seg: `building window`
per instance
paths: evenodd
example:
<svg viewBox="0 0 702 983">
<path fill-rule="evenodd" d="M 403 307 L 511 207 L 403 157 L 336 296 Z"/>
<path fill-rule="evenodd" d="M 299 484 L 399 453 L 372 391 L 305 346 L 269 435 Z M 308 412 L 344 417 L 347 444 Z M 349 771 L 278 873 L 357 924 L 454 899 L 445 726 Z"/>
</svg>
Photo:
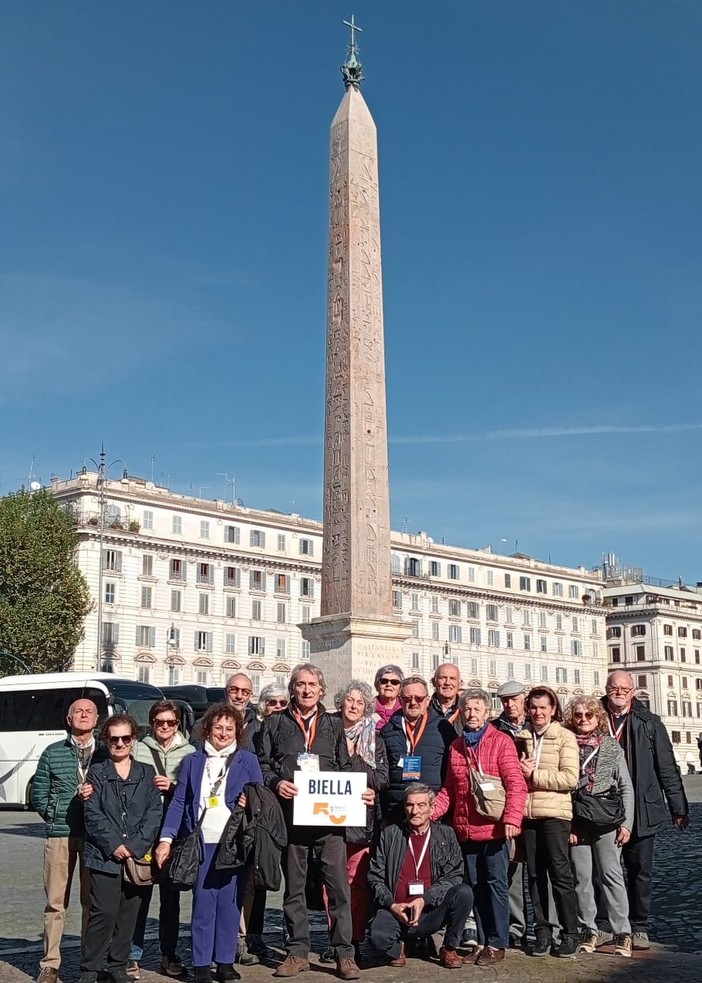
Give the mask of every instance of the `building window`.
<svg viewBox="0 0 702 983">
<path fill-rule="evenodd" d="M 593 684 L 596 688 L 600 686 L 600 674 L 599 670 L 595 670 L 593 673 Z"/>
<path fill-rule="evenodd" d="M 546 580 L 542 579 L 536 579 L 536 590 L 537 594 L 547 594 L 547 584 Z"/>
<path fill-rule="evenodd" d="M 456 564 L 448 564 L 448 579 L 459 580 L 459 566 Z"/>
<path fill-rule="evenodd" d="M 498 648 L 500 647 L 500 634 L 499 630 L 493 629 L 488 629 L 488 646 Z"/>
<path fill-rule="evenodd" d="M 419 638 L 419 623 L 417 620 L 413 620 L 411 630 L 411 637 L 415 638 Z"/>
<path fill-rule="evenodd" d="M 419 652 L 411 652 L 411 668 L 414 670 L 419 670 L 420 666 Z"/>
<path fill-rule="evenodd" d="M 580 685 L 581 681 L 580 670 L 575 668 L 574 673 L 574 684 L 576 685 Z"/>
<path fill-rule="evenodd" d="M 283 602 L 278 602 L 276 606 L 276 621 L 278 624 L 282 624 L 286 623 L 287 619 L 287 605 Z"/>
<path fill-rule="evenodd" d="M 441 577 L 441 563 L 435 560 L 431 560 L 429 564 L 430 571 L 430 575 L 436 577 Z"/>
<path fill-rule="evenodd" d="M 240 542 L 240 530 L 238 526 L 230 525 L 224 525 L 224 543 L 239 544 Z"/>
<path fill-rule="evenodd" d="M 557 636 L 556 643 L 557 653 L 560 655 L 564 653 L 563 636 Z"/>
<path fill-rule="evenodd" d="M 172 515 L 172 534 L 181 535 L 182 533 L 182 517 L 179 515 Z"/>
<path fill-rule="evenodd" d="M 615 646 L 610 649 L 610 661 L 613 663 L 621 663 L 621 651 L 619 646 Z"/>
<path fill-rule="evenodd" d="M 122 555 L 121 551 L 110 549 L 103 549 L 103 571 L 107 571 L 117 573 L 121 573 L 122 567 Z"/>
<path fill-rule="evenodd" d="M 210 536 L 210 525 L 209 521 L 205 520 L 201 520 L 200 525 L 200 538 L 209 540 Z"/>
<path fill-rule="evenodd" d="M 460 625 L 450 624 L 449 627 L 448 634 L 449 642 L 455 643 L 459 644 L 462 643 L 462 629 Z"/>
<path fill-rule="evenodd" d="M 421 560 L 415 557 L 405 557 L 405 574 L 414 577 L 419 577 L 422 575 Z"/>
<path fill-rule="evenodd" d="M 513 623 L 513 610 L 511 606 L 507 606 L 505 609 L 505 621 L 508 625 Z"/>
<path fill-rule="evenodd" d="M 277 534 L 277 548 L 278 552 L 286 552 L 286 538 L 285 534 Z"/>
<path fill-rule="evenodd" d="M 621 626 L 613 626 L 607 628 L 606 635 L 607 639 L 616 638 L 621 638 L 622 631 Z"/>
<path fill-rule="evenodd" d="M 526 662 L 523 667 L 524 673 L 524 677 L 525 681 L 532 681 L 532 667 L 531 663 Z"/>
<path fill-rule="evenodd" d="M 683 663 L 687 662 L 686 661 L 686 650 L 683 646 L 679 649 L 680 661 Z"/>
<path fill-rule="evenodd" d="M 116 584 L 112 582 L 106 582 L 105 585 L 104 603 L 109 604 L 114 604 L 116 600 Z"/>
<path fill-rule="evenodd" d="M 673 634 L 673 626 L 670 624 L 664 624 L 663 627 L 663 634 L 667 636 L 672 636 Z"/>
<path fill-rule="evenodd" d="M 523 647 L 525 651 L 531 651 L 531 636 L 527 634 L 523 634 Z"/>
<path fill-rule="evenodd" d="M 214 565 L 210 563 L 199 562 L 197 565 L 197 569 L 196 580 L 198 584 L 212 584 L 214 579 Z"/>
<path fill-rule="evenodd" d="M 494 659 L 490 659 L 488 665 L 488 672 L 490 677 L 495 678 L 497 675 L 497 661 Z"/>
<path fill-rule="evenodd" d="M 149 626 L 137 625 L 136 630 L 136 637 L 135 642 L 138 648 L 154 648 L 156 643 L 155 639 L 156 631 L 155 627 Z"/>
<path fill-rule="evenodd" d="M 677 706 L 677 701 L 668 699 L 667 704 L 667 710 L 668 716 L 676 717 L 678 715 Z"/>
<path fill-rule="evenodd" d="M 210 653 L 212 652 L 212 633 L 205 631 L 196 631 L 194 634 L 194 651 Z"/>
<path fill-rule="evenodd" d="M 695 664 L 699 665 L 701 660 L 700 657 L 700 650 L 695 648 L 694 653 Z"/>
<path fill-rule="evenodd" d="M 645 661 L 645 645 L 635 645 L 635 656 L 637 661 Z"/>
<path fill-rule="evenodd" d="M 439 599 L 438 595 L 431 595 L 431 613 L 439 613 Z"/>
<path fill-rule="evenodd" d="M 494 586 L 494 572 L 491 570 L 486 570 L 486 580 L 487 586 Z"/>
<path fill-rule="evenodd" d="M 196 672 L 196 683 L 199 685 L 207 686 L 209 681 L 209 673 L 207 669 L 198 669 Z"/>
<path fill-rule="evenodd" d="M 682 626 L 679 626 L 677 631 L 678 637 L 687 637 L 687 628 Z"/>
<path fill-rule="evenodd" d="M 646 635 L 646 625 L 644 624 L 631 625 L 631 637 L 641 637 Z"/>
<path fill-rule="evenodd" d="M 260 621 L 262 613 L 262 605 L 260 600 L 256 599 L 252 599 L 251 604 L 251 616 L 252 620 Z"/>
<path fill-rule="evenodd" d="M 579 620 L 576 616 L 572 617 L 572 631 L 574 632 L 578 632 L 579 630 Z"/>
<path fill-rule="evenodd" d="M 238 567 L 230 566 L 226 566 L 224 569 L 224 578 L 223 583 L 224 587 L 235 588 L 239 588 L 240 584 L 240 571 Z"/>
<path fill-rule="evenodd" d="M 531 613 L 529 609 L 523 609 L 523 617 L 522 621 L 523 625 L 528 626 L 531 624 Z"/>
<path fill-rule="evenodd" d="M 431 635 L 433 640 L 439 640 L 439 635 L 440 629 L 439 622 L 433 621 L 431 625 Z"/>
<path fill-rule="evenodd" d="M 236 633 L 225 633 L 225 654 L 229 654 L 231 655 L 236 654 Z"/>
<path fill-rule="evenodd" d="M 236 618 L 237 614 L 237 598 L 234 596 L 227 596 L 225 599 L 225 614 L 228 619 L 232 619 Z"/>
<path fill-rule="evenodd" d="M 209 594 L 205 593 L 199 593 L 198 598 L 198 610 L 200 615 L 209 615 Z"/>
<path fill-rule="evenodd" d="M 556 630 L 558 631 L 562 631 L 563 629 L 563 617 L 561 614 L 557 614 L 556 617 Z"/>
<path fill-rule="evenodd" d="M 451 598 L 448 603 L 448 610 L 449 616 L 456 617 L 460 617 L 461 613 L 461 604 L 460 600 Z"/>
<path fill-rule="evenodd" d="M 250 570 L 250 590 L 265 591 L 266 580 L 266 576 L 264 572 L 260 570 Z"/>
<path fill-rule="evenodd" d="M 154 513 L 150 510 L 144 510 L 142 517 L 142 525 L 145 530 L 153 530 Z"/>
<path fill-rule="evenodd" d="M 553 582 L 552 587 L 552 596 L 557 597 L 563 597 L 563 584 L 559 582 Z"/>
<path fill-rule="evenodd" d="M 141 590 L 140 607 L 150 609 L 152 606 L 152 598 L 153 592 L 151 586 L 142 586 Z"/>
<path fill-rule="evenodd" d="M 402 610 L 402 592 L 398 590 L 392 590 L 392 602 L 394 610 Z"/>
<path fill-rule="evenodd" d="M 506 648 L 513 649 L 514 645 L 514 637 L 512 631 L 506 631 Z"/>
<path fill-rule="evenodd" d="M 472 601 L 467 601 L 467 618 L 476 620 L 479 619 L 479 603 Z"/>
<path fill-rule="evenodd" d="M 498 605 L 490 603 L 486 605 L 486 617 L 487 621 L 498 622 Z"/>
<path fill-rule="evenodd" d="M 556 683 L 567 684 L 568 680 L 568 673 L 566 668 L 560 667 L 556 667 Z"/>
<path fill-rule="evenodd" d="M 571 639 L 571 655 L 575 657 L 580 657 L 582 654 L 582 643 L 577 639 Z"/>
<path fill-rule="evenodd" d="M 116 645 L 119 641 L 119 624 L 116 623 L 103 621 L 102 628 L 102 639 L 103 643 L 113 644 Z"/>
<path fill-rule="evenodd" d="M 286 638 L 278 638 L 276 641 L 276 659 L 284 661 L 286 657 Z M 286 689 L 287 686 L 287 677 L 283 677 L 283 684 Z"/>
<path fill-rule="evenodd" d="M 469 630 L 469 640 L 471 645 L 481 645 L 481 630 L 479 627 L 475 627 L 471 626 Z"/>
<path fill-rule="evenodd" d="M 692 639 L 694 640 L 698 640 L 702 639 L 702 630 L 698 629 L 692 629 Z"/>
<path fill-rule="evenodd" d="M 546 635 L 540 635 L 540 651 L 545 653 L 548 649 L 548 639 Z"/>
<path fill-rule="evenodd" d="M 274 592 L 277 594 L 286 595 L 290 595 L 290 584 L 289 575 L 283 574 L 274 574 Z"/>
<path fill-rule="evenodd" d="M 674 662 L 674 651 L 672 645 L 664 645 L 664 657 L 665 661 Z"/>
<path fill-rule="evenodd" d="M 548 682 L 548 666 L 544 664 L 541 667 L 541 682 Z"/>
<path fill-rule="evenodd" d="M 147 665 L 138 665 L 137 672 L 137 678 L 140 683 L 148 684 L 150 680 L 150 667 Z"/>
<path fill-rule="evenodd" d="M 523 591 L 531 591 L 531 581 L 529 577 L 521 576 L 520 579 L 520 585 L 519 589 Z"/>
<path fill-rule="evenodd" d="M 571 584 L 568 591 L 570 599 L 577 600 L 580 598 L 580 590 L 578 586 Z"/>
<path fill-rule="evenodd" d="M 306 577 L 300 577 L 300 597 L 313 598 L 314 596 L 314 579 Z"/>
<path fill-rule="evenodd" d="M 474 583 L 476 579 L 476 575 L 475 568 L 468 566 L 468 580 L 470 583 Z"/>
<path fill-rule="evenodd" d="M 170 560 L 169 569 L 169 580 L 186 582 L 186 561 L 174 558 Z"/>
<path fill-rule="evenodd" d="M 512 584 L 511 583 L 511 575 L 506 573 L 505 575 L 504 573 L 504 584 L 505 588 L 511 588 Z"/>
<path fill-rule="evenodd" d="M 249 655 L 265 656 L 265 639 L 260 636 L 249 636 L 249 647 L 248 645 Z"/>
<path fill-rule="evenodd" d="M 667 682 L 668 688 L 672 688 L 674 684 L 674 678 L 672 674 L 668 674 L 667 678 Z"/>
<path fill-rule="evenodd" d="M 298 542 L 299 548 L 299 555 L 310 556 L 310 557 L 314 555 L 314 541 L 307 538 L 300 538 Z"/>
<path fill-rule="evenodd" d="M 541 611 L 538 615 L 538 625 L 540 629 L 546 629 L 547 625 L 547 617 L 545 612 Z"/>
<path fill-rule="evenodd" d="M 257 529 L 252 529 L 250 532 L 250 547 L 265 549 L 265 532 Z"/>
<path fill-rule="evenodd" d="M 174 686 L 179 684 L 180 670 L 178 666 L 171 665 L 168 669 L 168 686 Z"/>
<path fill-rule="evenodd" d="M 145 554 L 142 558 L 142 576 L 153 576 L 153 555 L 149 554 Z"/>
<path fill-rule="evenodd" d="M 395 553 L 391 553 L 391 573 L 398 576 L 401 572 L 401 561 L 399 555 Z"/>
<path fill-rule="evenodd" d="M 306 623 L 310 622 L 311 614 L 311 609 L 309 605 L 300 605 L 300 618 L 301 622 Z"/>
<path fill-rule="evenodd" d="M 515 662 L 507 662 L 507 675 L 508 679 L 515 679 Z"/>
<path fill-rule="evenodd" d="M 688 687 L 688 677 L 686 676 L 682 676 L 681 679 L 681 685 L 683 690 L 686 690 Z"/>
<path fill-rule="evenodd" d="M 310 642 L 303 639 L 301 646 L 301 656 L 302 660 L 309 661 L 311 654 L 311 649 Z"/>
</svg>

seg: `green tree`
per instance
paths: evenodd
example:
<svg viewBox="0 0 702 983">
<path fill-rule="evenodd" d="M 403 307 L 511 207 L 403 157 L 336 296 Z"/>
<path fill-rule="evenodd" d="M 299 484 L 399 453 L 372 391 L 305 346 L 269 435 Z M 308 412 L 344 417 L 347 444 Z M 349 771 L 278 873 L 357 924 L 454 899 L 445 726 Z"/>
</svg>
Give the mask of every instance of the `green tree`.
<svg viewBox="0 0 702 983">
<path fill-rule="evenodd" d="M 21 491 L 0 499 L 0 674 L 20 672 L 19 662 L 2 655 L 3 651 L 19 657 L 35 672 L 64 671 L 71 665 L 75 650 L 83 635 L 83 620 L 93 606 L 88 586 L 76 562 L 75 554 L 78 541 L 72 517 L 61 509 L 51 494 L 44 489 L 34 492 Z"/>
</svg>

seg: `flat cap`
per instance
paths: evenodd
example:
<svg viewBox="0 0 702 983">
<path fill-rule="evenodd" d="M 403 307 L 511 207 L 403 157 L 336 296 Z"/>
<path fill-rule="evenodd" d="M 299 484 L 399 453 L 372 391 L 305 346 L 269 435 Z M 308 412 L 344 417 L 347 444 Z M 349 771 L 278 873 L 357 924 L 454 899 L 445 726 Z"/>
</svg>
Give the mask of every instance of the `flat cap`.
<svg viewBox="0 0 702 983">
<path fill-rule="evenodd" d="M 502 699 L 517 696 L 525 693 L 527 688 L 521 683 L 515 680 L 508 680 L 497 689 L 497 696 Z"/>
</svg>

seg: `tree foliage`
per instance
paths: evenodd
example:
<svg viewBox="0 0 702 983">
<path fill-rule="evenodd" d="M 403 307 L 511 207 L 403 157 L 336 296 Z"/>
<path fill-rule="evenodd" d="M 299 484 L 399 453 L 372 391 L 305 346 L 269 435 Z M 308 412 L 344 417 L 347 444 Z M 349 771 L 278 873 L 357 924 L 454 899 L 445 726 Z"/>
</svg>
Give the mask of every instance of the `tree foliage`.
<svg viewBox="0 0 702 983">
<path fill-rule="evenodd" d="M 83 620 L 92 607 L 89 588 L 76 562 L 75 554 L 78 541 L 72 517 L 62 510 L 50 493 L 43 489 L 35 492 L 21 491 L 0 499 L 0 650 L 18 656 L 35 672 L 64 671 L 71 665 L 75 650 L 83 635 Z M 0 673 L 21 672 L 20 664 L 0 654 Z"/>
</svg>

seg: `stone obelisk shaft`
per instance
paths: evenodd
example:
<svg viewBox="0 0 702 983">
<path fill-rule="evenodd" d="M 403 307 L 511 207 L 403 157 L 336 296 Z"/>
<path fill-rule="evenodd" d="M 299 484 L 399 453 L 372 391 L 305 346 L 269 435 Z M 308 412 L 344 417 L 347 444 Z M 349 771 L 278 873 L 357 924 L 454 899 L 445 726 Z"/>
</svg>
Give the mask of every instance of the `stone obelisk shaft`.
<svg viewBox="0 0 702 983">
<path fill-rule="evenodd" d="M 378 164 L 376 127 L 361 93 L 349 86 L 331 126 L 330 220 L 325 448 L 324 537 L 322 578 L 321 617 L 348 614 L 363 618 L 391 618 L 390 533 Z"/>
</svg>

